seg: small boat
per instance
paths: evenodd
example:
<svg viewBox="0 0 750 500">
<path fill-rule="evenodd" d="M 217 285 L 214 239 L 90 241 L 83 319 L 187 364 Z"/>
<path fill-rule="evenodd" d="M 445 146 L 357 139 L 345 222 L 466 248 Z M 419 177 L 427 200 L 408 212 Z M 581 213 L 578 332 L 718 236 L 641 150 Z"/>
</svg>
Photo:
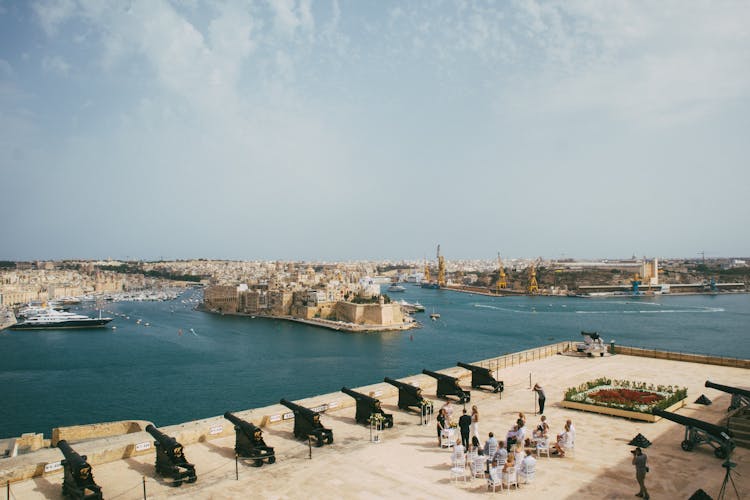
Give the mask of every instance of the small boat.
<svg viewBox="0 0 750 500">
<path fill-rule="evenodd" d="M 406 289 L 402 286 L 396 283 L 392 283 L 387 289 L 388 292 L 404 292 Z"/>
<path fill-rule="evenodd" d="M 435 312 L 434 313 L 434 308 L 433 311 L 430 315 L 430 318 L 434 321 L 435 321 L 440 318 L 440 314 Z"/>
</svg>

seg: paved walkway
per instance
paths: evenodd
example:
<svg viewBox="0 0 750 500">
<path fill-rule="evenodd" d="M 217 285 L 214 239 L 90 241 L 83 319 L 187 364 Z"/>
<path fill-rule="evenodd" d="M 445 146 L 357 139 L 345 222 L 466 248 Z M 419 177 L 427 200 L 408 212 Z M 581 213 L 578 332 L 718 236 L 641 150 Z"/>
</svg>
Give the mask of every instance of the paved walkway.
<svg viewBox="0 0 750 500">
<path fill-rule="evenodd" d="M 544 386 L 547 393 L 546 415 L 554 433 L 561 431 L 566 419 L 572 418 L 577 430 L 575 456 L 560 458 L 540 458 L 534 483 L 508 493 L 515 498 L 633 499 L 638 490 L 628 442 L 640 432 L 654 444 L 646 450 L 651 469 L 646 482 L 653 499 L 686 499 L 700 487 L 716 499 L 726 471 L 707 445 L 688 453 L 680 449 L 684 428 L 666 419 L 652 424 L 564 409 L 558 405 L 566 388 L 603 376 L 688 387 L 688 404 L 680 414 L 718 423 L 726 413 L 730 396 L 702 386 L 707 379 L 728 385 L 748 386 L 748 370 L 620 355 L 595 359 L 560 355 L 504 369 L 498 376 L 507 384 L 503 396 L 482 391 L 472 391 L 472 401 L 480 410 L 480 431 L 484 441 L 490 430 L 503 437 L 521 410 L 526 413 L 530 429 L 536 425 L 533 394 L 529 389 L 529 375 Z M 186 446 L 186 457 L 197 466 L 198 482 L 173 489 L 154 477 L 153 457 L 147 455 L 94 466 L 94 477 L 108 499 L 143 499 L 143 477 L 149 498 L 176 497 L 210 499 L 263 498 L 297 499 L 338 498 L 372 499 L 393 498 L 477 498 L 488 495 L 485 480 L 451 482 L 449 469 L 450 453 L 438 447 L 434 424 L 418 426 L 418 416 L 397 410 L 395 397 L 383 400 L 384 411 L 394 413 L 395 428 L 384 431 L 382 443 L 369 443 L 369 429 L 354 423 L 354 408 L 350 407 L 322 416 L 323 423 L 334 430 L 335 444 L 313 450 L 309 460 L 307 445 L 291 438 L 292 422 L 286 422 L 265 430 L 266 443 L 277 448 L 278 463 L 255 468 L 240 463 L 239 480 L 235 480 L 234 438 L 223 438 Z M 12 484 L 12 499 L 60 499 L 61 473 Z M 738 448 L 731 459 L 737 463 L 735 481 L 741 498 L 750 498 L 750 450 Z M 707 407 L 691 403 L 701 394 L 706 394 L 715 403 Z M 427 388 L 427 397 L 434 399 L 434 388 Z M 460 414 L 461 405 L 456 405 L 455 421 Z M 732 490 L 725 498 L 736 498 Z"/>
</svg>

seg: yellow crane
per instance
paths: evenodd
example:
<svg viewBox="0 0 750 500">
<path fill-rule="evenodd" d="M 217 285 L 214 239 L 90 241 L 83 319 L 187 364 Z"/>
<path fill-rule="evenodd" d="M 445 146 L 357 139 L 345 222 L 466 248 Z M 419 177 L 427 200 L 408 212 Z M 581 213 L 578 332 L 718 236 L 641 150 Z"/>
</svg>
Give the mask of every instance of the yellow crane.
<svg viewBox="0 0 750 500">
<path fill-rule="evenodd" d="M 437 285 L 442 288 L 446 286 L 446 276 L 445 261 L 444 257 L 440 253 L 440 246 L 438 243 L 437 248 L 438 274 L 437 279 Z"/>
<path fill-rule="evenodd" d="M 429 283 L 431 279 L 431 277 L 429 263 L 425 256 L 425 263 L 424 272 L 423 283 Z"/>
<path fill-rule="evenodd" d="M 535 295 L 539 293 L 539 290 L 536 275 L 536 262 L 531 265 L 529 272 L 529 283 L 527 289 L 528 294 Z"/>
<path fill-rule="evenodd" d="M 498 260 L 499 274 L 498 279 L 496 285 L 496 293 L 500 293 L 500 290 L 507 288 L 507 284 L 506 275 L 499 252 L 498 253 Z"/>
</svg>

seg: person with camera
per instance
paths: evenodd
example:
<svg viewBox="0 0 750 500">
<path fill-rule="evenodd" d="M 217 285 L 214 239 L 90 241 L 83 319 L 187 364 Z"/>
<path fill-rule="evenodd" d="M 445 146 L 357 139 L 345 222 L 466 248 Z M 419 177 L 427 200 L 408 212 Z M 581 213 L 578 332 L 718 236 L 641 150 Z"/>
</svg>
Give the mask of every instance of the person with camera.
<svg viewBox="0 0 750 500">
<path fill-rule="evenodd" d="M 650 498 L 645 485 L 645 478 L 649 469 L 647 465 L 647 456 L 643 453 L 642 448 L 638 447 L 634 450 L 630 450 L 633 455 L 632 463 L 635 467 L 636 473 L 636 478 L 640 488 L 640 491 L 634 496 L 640 497 L 646 500 Z"/>
</svg>

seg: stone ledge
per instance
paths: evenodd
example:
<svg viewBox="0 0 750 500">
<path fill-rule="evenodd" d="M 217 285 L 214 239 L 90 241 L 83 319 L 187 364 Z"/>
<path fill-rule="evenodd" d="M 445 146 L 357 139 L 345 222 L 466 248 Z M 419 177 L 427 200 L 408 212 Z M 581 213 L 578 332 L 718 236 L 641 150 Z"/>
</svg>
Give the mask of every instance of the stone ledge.
<svg viewBox="0 0 750 500">
<path fill-rule="evenodd" d="M 608 415 L 649 422 L 656 422 L 662 419 L 662 417 L 647 413 L 638 412 L 590 404 L 574 402 L 565 400 L 561 402 L 561 407 Z M 685 406 L 686 398 L 665 409 L 665 411 L 674 411 Z"/>
</svg>

